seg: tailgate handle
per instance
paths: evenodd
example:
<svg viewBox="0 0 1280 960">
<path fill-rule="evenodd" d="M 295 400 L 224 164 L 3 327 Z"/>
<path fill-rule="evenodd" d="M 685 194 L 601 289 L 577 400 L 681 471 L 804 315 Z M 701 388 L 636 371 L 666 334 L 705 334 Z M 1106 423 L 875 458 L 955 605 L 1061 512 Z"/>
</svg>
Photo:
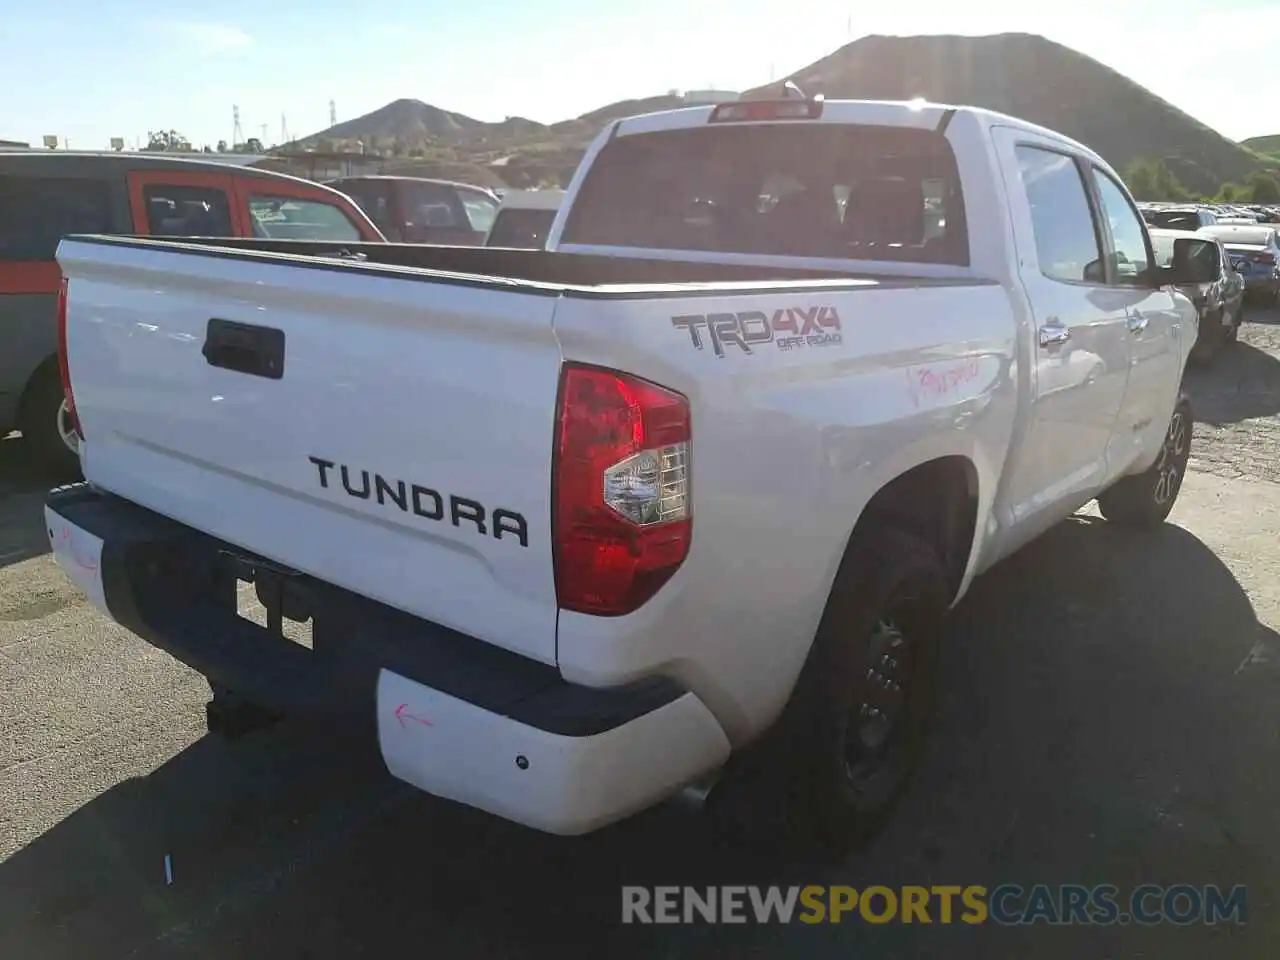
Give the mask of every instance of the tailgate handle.
<svg viewBox="0 0 1280 960">
<path fill-rule="evenodd" d="M 284 330 L 230 321 L 212 317 L 208 322 L 205 342 L 202 348 L 202 353 L 209 365 L 253 376 L 275 379 L 283 378 L 285 339 Z"/>
</svg>

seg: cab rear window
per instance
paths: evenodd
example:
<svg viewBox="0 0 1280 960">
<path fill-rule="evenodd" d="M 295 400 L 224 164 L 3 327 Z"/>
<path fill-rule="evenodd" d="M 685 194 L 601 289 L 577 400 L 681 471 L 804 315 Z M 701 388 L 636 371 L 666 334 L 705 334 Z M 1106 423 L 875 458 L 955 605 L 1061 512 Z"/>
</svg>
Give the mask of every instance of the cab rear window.
<svg viewBox="0 0 1280 960">
<path fill-rule="evenodd" d="M 616 137 L 596 156 L 571 210 L 561 242 L 634 248 L 968 265 L 969 256 L 962 190 L 953 152 L 944 135 L 935 131 L 866 125 L 777 123 L 717 125 Z"/>
<path fill-rule="evenodd" d="M 53 261 L 60 238 L 68 234 L 117 232 L 113 228 L 109 185 L 105 181 L 88 179 L 15 177 L 0 177 L 0 261 Z"/>
</svg>

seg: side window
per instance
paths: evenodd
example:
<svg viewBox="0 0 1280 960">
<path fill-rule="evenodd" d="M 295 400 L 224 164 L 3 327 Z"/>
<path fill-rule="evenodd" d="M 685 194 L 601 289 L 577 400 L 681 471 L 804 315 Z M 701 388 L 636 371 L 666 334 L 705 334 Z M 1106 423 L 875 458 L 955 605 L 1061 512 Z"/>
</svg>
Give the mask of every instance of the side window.
<svg viewBox="0 0 1280 960">
<path fill-rule="evenodd" d="M 459 195 L 473 231 L 487 233 L 491 228 L 497 215 L 498 207 L 493 201 L 484 196 L 467 191 L 460 191 Z"/>
<path fill-rule="evenodd" d="M 1149 263 L 1145 230 L 1141 219 L 1136 213 L 1124 192 L 1112 178 L 1101 170 L 1094 168 L 1093 173 L 1101 199 L 1102 211 L 1109 228 L 1113 243 L 1114 284 L 1125 286 L 1146 286 Z"/>
<path fill-rule="evenodd" d="M 147 184 L 142 191 L 147 216 L 148 234 L 155 236 L 181 237 L 186 236 L 229 237 L 234 236 L 228 199 L 224 191 L 216 188 L 155 184 Z"/>
<path fill-rule="evenodd" d="M 335 188 L 349 196 L 369 217 L 384 232 L 393 227 L 393 215 L 389 190 L 385 183 L 376 181 L 351 181 L 332 184 Z"/>
<path fill-rule="evenodd" d="M 324 241 L 360 241 L 360 231 L 343 211 L 334 205 L 325 202 L 287 197 L 251 196 L 248 201 L 254 237 Z"/>
<path fill-rule="evenodd" d="M 455 228 L 459 226 L 458 220 L 453 208 L 453 191 L 446 187 L 436 184 L 410 181 L 401 181 L 407 226 L 422 228 Z"/>
<path fill-rule="evenodd" d="M 62 237 L 70 233 L 116 233 L 111 214 L 110 190 L 106 182 L 86 179 L 0 177 L 0 261 L 51 261 Z"/>
<path fill-rule="evenodd" d="M 1084 181 L 1074 160 L 1068 155 L 1030 146 L 1017 146 L 1016 151 L 1022 184 L 1029 203 L 1040 271 L 1049 279 L 1071 282 L 1103 283 L 1104 278 L 1100 248 Z"/>
</svg>

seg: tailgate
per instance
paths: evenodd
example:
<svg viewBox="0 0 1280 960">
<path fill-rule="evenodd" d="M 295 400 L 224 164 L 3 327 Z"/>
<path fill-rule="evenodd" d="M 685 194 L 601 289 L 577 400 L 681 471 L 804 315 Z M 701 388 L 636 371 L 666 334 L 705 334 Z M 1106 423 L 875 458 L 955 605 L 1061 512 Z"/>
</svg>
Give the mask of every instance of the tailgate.
<svg viewBox="0 0 1280 960">
<path fill-rule="evenodd" d="M 550 474 L 560 354 L 551 326 L 556 290 L 477 280 L 442 280 L 406 270 L 370 268 L 119 241 L 68 240 L 58 250 L 69 285 L 68 350 L 72 389 L 86 439 L 83 452 L 85 478 L 98 486 L 264 557 L 438 623 L 548 663 L 555 663 L 556 610 L 550 531 Z"/>
</svg>

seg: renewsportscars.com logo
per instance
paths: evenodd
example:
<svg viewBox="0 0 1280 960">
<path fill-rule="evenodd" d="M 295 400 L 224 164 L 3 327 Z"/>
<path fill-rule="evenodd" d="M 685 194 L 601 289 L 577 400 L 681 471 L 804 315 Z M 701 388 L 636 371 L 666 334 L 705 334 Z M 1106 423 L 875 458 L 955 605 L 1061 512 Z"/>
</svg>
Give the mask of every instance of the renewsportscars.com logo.
<svg viewBox="0 0 1280 960">
<path fill-rule="evenodd" d="M 623 886 L 622 891 L 622 923 L 840 923 L 846 919 L 873 924 L 931 924 L 1066 925 L 1247 924 L 1247 888 L 1240 884 L 1225 891 L 1216 885 L 1141 885 L 1124 894 L 1116 885 L 1038 884 L 1028 887 L 1005 883 L 996 887 L 947 885 L 891 887 L 876 885 L 859 889 L 849 886 L 728 886 L 700 888 L 671 886 Z"/>
</svg>

